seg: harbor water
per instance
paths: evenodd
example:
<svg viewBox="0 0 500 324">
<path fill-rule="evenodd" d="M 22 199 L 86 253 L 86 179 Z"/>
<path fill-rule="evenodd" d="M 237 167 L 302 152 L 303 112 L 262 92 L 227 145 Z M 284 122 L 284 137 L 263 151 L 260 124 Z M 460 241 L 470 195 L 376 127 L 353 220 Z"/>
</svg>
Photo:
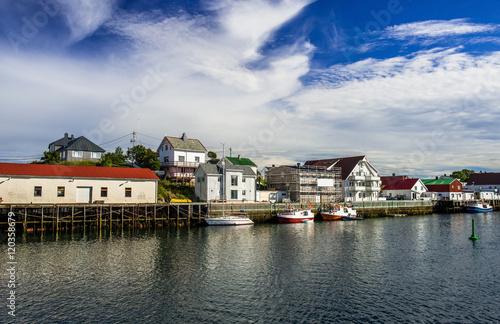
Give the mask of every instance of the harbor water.
<svg viewBox="0 0 500 324">
<path fill-rule="evenodd" d="M 451 214 L 380 218 L 346 222 L 340 221 L 291 224 L 259 224 L 254 226 L 173 228 L 104 233 L 90 232 L 27 234 L 16 237 L 16 323 L 397 323 L 500 323 L 500 212 L 483 214 Z M 8 272 L 2 271 L 3 300 L 6 304 Z M 0 322 L 10 322 L 12 318 L 4 305 Z M 469 240 L 473 217 L 477 242 Z M 7 245 L 4 238 L 2 246 L 4 258 L 7 262 Z"/>
</svg>

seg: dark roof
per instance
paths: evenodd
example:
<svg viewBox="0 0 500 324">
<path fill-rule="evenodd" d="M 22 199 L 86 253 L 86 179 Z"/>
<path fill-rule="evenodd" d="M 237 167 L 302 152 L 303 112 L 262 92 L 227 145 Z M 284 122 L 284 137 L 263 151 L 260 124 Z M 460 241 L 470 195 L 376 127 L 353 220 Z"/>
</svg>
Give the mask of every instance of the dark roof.
<svg viewBox="0 0 500 324">
<path fill-rule="evenodd" d="M 174 149 L 193 151 L 204 152 L 208 151 L 206 149 L 198 139 L 193 139 L 187 138 L 184 133 L 181 138 L 177 137 L 165 136 L 164 140 L 167 140 Z"/>
<path fill-rule="evenodd" d="M 500 173 L 475 173 L 470 175 L 467 185 L 472 185 L 473 181 L 475 185 L 496 185 L 500 184 Z"/>
<path fill-rule="evenodd" d="M 234 165 L 244 165 L 256 167 L 258 166 L 248 158 L 232 157 L 226 157 L 226 159 Z"/>
<path fill-rule="evenodd" d="M 46 177 L 69 178 L 106 178 L 129 179 L 149 179 L 158 180 L 158 178 L 150 169 L 132 168 L 104 167 L 82 166 L 54 165 L 34 164 L 0 163 L 0 175 L 9 176 L 37 176 Z"/>
<path fill-rule="evenodd" d="M 332 166 L 339 167 L 341 168 L 341 174 L 342 180 L 346 180 L 354 168 L 365 156 L 361 156 L 347 157 L 320 160 L 316 160 L 306 161 L 303 166 L 308 166 L 322 168 L 328 168 Z"/>
<path fill-rule="evenodd" d="M 412 189 L 414 185 L 418 182 L 419 179 L 406 179 L 400 180 L 394 179 L 396 180 L 390 181 L 385 187 L 384 185 L 383 190 L 408 190 Z"/>
<path fill-rule="evenodd" d="M 205 163 L 200 164 L 199 167 L 200 168 L 207 174 L 218 174 L 222 175 L 223 171 L 219 161 L 219 163 L 217 164 Z M 242 171 L 242 174 L 248 176 L 256 176 L 255 172 L 253 171 L 251 167 L 247 166 L 233 165 L 226 165 L 226 171 Z"/>
<path fill-rule="evenodd" d="M 64 135 L 66 136 L 58 140 L 49 144 L 49 148 L 53 144 L 57 146 L 63 146 L 56 151 L 61 152 L 66 150 L 81 151 L 99 152 L 103 153 L 106 152 L 105 150 L 92 142 L 83 136 L 77 138 L 71 137 L 67 137 L 67 134 Z"/>
</svg>

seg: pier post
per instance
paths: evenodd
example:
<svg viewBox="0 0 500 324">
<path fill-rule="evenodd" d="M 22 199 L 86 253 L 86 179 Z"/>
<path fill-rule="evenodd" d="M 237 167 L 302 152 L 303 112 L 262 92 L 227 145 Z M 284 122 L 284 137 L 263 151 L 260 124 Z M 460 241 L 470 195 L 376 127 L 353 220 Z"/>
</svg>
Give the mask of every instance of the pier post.
<svg viewBox="0 0 500 324">
<path fill-rule="evenodd" d="M 74 227 L 74 206 L 72 206 L 71 219 L 71 231 L 73 231 Z"/>
<path fill-rule="evenodd" d="M 59 231 L 59 206 L 57 206 L 56 219 L 56 231 Z"/>
<path fill-rule="evenodd" d="M 43 220 L 44 214 L 43 205 L 41 208 L 41 230 L 43 233 L 44 229 L 44 227 Z"/>
<path fill-rule="evenodd" d="M 124 217 L 124 208 L 122 205 L 121 212 L 121 227 L 123 231 L 123 225 L 124 225 L 123 221 Z"/>
<path fill-rule="evenodd" d="M 180 211 L 180 207 L 181 206 L 177 205 L 177 212 L 176 221 L 176 225 L 179 226 Z"/>
<path fill-rule="evenodd" d="M 25 234 L 27 231 L 27 208 L 25 208 L 24 211 L 24 217 L 23 228 Z"/>
</svg>

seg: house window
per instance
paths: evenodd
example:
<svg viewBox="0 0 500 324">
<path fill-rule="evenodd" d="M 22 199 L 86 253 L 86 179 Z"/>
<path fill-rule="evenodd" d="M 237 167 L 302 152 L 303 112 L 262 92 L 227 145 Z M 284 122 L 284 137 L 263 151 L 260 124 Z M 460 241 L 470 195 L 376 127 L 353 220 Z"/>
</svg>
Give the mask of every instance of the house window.
<svg viewBox="0 0 500 324">
<path fill-rule="evenodd" d="M 128 187 L 130 188 L 125 188 L 125 197 L 132 197 L 132 188 Z"/>
<path fill-rule="evenodd" d="M 101 153 L 99 152 L 92 152 L 91 154 L 91 158 L 98 159 L 102 158 L 101 157 Z"/>
<path fill-rule="evenodd" d="M 246 190 L 242 190 L 242 196 L 245 196 L 246 194 Z"/>
<path fill-rule="evenodd" d="M 40 186 L 35 186 L 34 189 L 34 196 L 37 197 L 41 197 L 42 195 L 42 187 Z"/>
<path fill-rule="evenodd" d="M 231 190 L 231 199 L 238 199 L 238 190 Z"/>
<path fill-rule="evenodd" d="M 200 157 L 195 157 L 195 162 L 200 162 Z"/>
<path fill-rule="evenodd" d="M 57 187 L 57 197 L 64 197 L 65 195 L 65 187 L 63 186 L 59 186 L 61 187 Z"/>
<path fill-rule="evenodd" d="M 184 162 L 185 161 L 185 157 L 184 156 L 180 156 L 178 157 L 179 161 L 180 162 Z"/>
<path fill-rule="evenodd" d="M 169 162 L 169 157 L 167 156 L 168 157 L 164 157 L 164 162 Z"/>
<path fill-rule="evenodd" d="M 64 159 L 66 158 L 66 151 L 63 151 L 61 156 L 63 160 Z"/>
<path fill-rule="evenodd" d="M 238 184 L 238 176 L 236 175 L 232 175 L 231 178 L 231 185 L 233 186 L 237 186 Z"/>
<path fill-rule="evenodd" d="M 244 176 L 242 179 L 243 184 L 244 183 L 246 182 L 246 178 Z"/>
<path fill-rule="evenodd" d="M 83 157 L 83 151 L 72 151 L 72 156 L 75 157 Z"/>
<path fill-rule="evenodd" d="M 106 187 L 101 187 L 101 197 L 107 197 L 108 195 L 108 188 Z"/>
</svg>

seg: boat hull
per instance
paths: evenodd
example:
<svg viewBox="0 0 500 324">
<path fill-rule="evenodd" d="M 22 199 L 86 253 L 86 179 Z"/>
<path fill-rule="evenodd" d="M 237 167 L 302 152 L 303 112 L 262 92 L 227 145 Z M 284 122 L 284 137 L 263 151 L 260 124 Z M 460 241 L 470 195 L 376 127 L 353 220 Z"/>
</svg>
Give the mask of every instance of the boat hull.
<svg viewBox="0 0 500 324">
<path fill-rule="evenodd" d="M 205 218 L 205 221 L 208 225 L 213 226 L 228 226 L 247 225 L 253 225 L 254 223 L 250 218 L 242 217 L 214 217 L 212 218 Z"/>
<path fill-rule="evenodd" d="M 468 206 L 466 207 L 465 208 L 466 212 L 471 213 L 478 213 L 491 212 L 493 211 L 493 207 L 486 208 L 480 207 L 474 207 Z"/>
<path fill-rule="evenodd" d="M 314 216 L 310 217 L 300 217 L 288 216 L 290 217 L 284 216 L 278 216 L 279 222 L 283 224 L 290 223 L 301 223 L 305 221 L 314 221 Z"/>
<path fill-rule="evenodd" d="M 338 221 L 342 219 L 343 218 L 339 215 L 335 215 L 331 213 L 320 213 L 321 216 L 324 221 Z"/>
</svg>

